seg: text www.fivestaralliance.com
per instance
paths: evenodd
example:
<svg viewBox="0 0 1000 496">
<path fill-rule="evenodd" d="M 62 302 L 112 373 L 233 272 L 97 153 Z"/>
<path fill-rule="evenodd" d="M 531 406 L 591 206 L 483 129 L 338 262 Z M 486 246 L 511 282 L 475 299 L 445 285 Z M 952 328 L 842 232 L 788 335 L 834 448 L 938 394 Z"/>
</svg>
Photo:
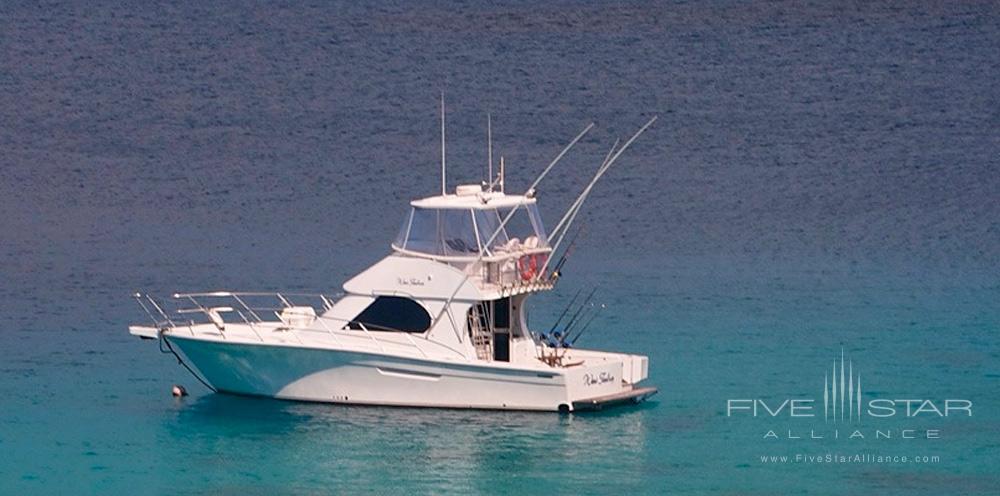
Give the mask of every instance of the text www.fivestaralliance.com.
<svg viewBox="0 0 1000 496">
<path fill-rule="evenodd" d="M 762 464 L 931 464 L 940 462 L 940 457 L 936 455 L 917 455 L 913 456 L 903 455 L 882 455 L 857 453 L 853 454 L 826 453 L 822 454 L 768 455 L 760 455 L 759 459 Z"/>
</svg>

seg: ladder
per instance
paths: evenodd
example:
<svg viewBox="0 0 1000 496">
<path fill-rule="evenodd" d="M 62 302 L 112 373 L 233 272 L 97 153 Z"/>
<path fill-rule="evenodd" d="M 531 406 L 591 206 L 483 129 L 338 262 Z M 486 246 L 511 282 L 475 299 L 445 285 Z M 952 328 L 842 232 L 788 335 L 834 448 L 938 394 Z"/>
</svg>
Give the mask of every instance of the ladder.
<svg viewBox="0 0 1000 496">
<path fill-rule="evenodd" d="M 486 318 L 485 310 L 482 303 L 480 303 L 472 306 L 468 315 L 470 334 L 478 359 L 485 361 L 492 361 L 493 357 L 492 332 Z"/>
</svg>

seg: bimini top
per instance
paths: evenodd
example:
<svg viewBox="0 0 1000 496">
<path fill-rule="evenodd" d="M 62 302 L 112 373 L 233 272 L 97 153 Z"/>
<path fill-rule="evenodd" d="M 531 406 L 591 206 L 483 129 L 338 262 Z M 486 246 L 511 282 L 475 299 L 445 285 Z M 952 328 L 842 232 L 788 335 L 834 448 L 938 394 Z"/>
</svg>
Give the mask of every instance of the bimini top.
<svg viewBox="0 0 1000 496">
<path fill-rule="evenodd" d="M 484 209 L 509 208 L 520 205 L 536 204 L 535 198 L 522 195 L 509 195 L 498 192 L 482 192 L 478 185 L 458 186 L 457 194 L 452 194 L 429 197 L 412 201 L 410 206 L 418 208 L 453 209 Z"/>
<path fill-rule="evenodd" d="M 392 246 L 395 250 L 405 253 L 455 259 L 469 259 L 478 257 L 481 251 L 487 256 L 527 249 L 548 249 L 548 240 L 533 197 L 520 195 L 507 195 L 497 192 L 482 192 L 478 185 L 468 186 L 459 186 L 455 194 L 436 196 L 412 201 L 410 210 L 404 219 L 398 235 Z M 511 218 L 500 228 L 503 221 L 509 214 Z"/>
</svg>

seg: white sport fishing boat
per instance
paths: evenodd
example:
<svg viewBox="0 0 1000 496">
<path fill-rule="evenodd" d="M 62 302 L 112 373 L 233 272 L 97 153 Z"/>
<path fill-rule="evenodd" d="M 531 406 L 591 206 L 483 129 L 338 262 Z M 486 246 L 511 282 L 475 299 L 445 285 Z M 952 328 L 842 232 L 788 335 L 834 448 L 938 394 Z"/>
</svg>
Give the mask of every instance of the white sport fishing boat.
<svg viewBox="0 0 1000 496">
<path fill-rule="evenodd" d="M 389 255 L 346 282 L 341 296 L 276 293 L 217 292 L 173 294 L 171 309 L 144 293 L 134 295 L 154 324 L 129 326 L 130 333 L 145 339 L 159 339 L 161 351 L 173 354 L 195 377 L 213 391 L 293 400 L 347 404 L 571 412 L 639 402 L 658 392 L 655 388 L 639 386 L 649 373 L 647 356 L 572 348 L 593 317 L 593 305 L 568 306 L 551 332 L 531 332 L 525 315 L 529 296 L 555 288 L 568 249 L 552 262 L 592 187 L 634 140 L 655 121 L 655 116 L 621 147 L 614 146 L 595 175 L 552 232 L 547 234 L 539 217 L 534 188 L 567 151 L 594 125 L 588 126 L 549 164 L 524 194 L 505 194 L 503 158 L 495 179 L 490 156 L 488 183 L 458 186 L 453 193 L 445 193 L 444 121 L 442 104 L 442 194 L 413 201 Z"/>
</svg>

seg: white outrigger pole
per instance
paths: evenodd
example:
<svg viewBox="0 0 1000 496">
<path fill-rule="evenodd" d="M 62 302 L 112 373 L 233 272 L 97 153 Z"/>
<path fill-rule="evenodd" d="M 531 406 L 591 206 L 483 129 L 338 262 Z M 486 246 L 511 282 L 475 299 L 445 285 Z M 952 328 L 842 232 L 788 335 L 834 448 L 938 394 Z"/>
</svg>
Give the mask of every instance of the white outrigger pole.
<svg viewBox="0 0 1000 496">
<path fill-rule="evenodd" d="M 606 159 L 588 185 L 567 210 L 560 221 L 549 235 L 555 237 L 556 233 L 560 233 L 556 242 L 552 247 L 551 253 L 554 254 L 563 240 L 565 235 L 569 230 L 586 199 L 594 186 L 629 146 L 657 120 L 658 116 L 654 116 L 615 152 L 615 147 L 613 146 Z M 541 268 L 539 274 L 543 274 L 549 263 L 553 257 L 549 256 Z M 614 152 L 613 156 L 610 154 Z"/>
<path fill-rule="evenodd" d="M 599 178 L 606 172 L 608 163 L 612 155 L 618 147 L 620 140 L 616 140 L 602 162 L 595 177 L 584 191 L 571 205 L 560 221 L 550 234 L 551 238 L 557 241 L 551 244 L 555 249 L 560 244 L 563 238 L 568 232 L 568 224 L 566 224 L 567 229 L 560 230 L 567 221 L 570 225 L 575 219 L 580 210 L 583 200 L 589 195 L 589 191 Z"/>
</svg>

